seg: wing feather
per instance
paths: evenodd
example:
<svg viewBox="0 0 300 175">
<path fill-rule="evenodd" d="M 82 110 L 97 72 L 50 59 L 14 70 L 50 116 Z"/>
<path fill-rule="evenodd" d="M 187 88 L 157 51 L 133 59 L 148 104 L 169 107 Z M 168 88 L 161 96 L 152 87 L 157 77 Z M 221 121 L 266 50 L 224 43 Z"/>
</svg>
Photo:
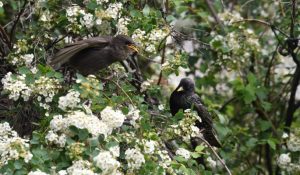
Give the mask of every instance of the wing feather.
<svg viewBox="0 0 300 175">
<path fill-rule="evenodd" d="M 79 52 L 87 48 L 96 47 L 104 47 L 108 45 L 112 37 L 93 37 L 95 38 L 91 38 L 75 42 L 67 45 L 58 52 L 51 58 L 50 59 L 49 65 L 53 67 L 54 69 L 58 69 L 65 63 L 69 61 L 71 57 L 72 57 Z"/>
</svg>

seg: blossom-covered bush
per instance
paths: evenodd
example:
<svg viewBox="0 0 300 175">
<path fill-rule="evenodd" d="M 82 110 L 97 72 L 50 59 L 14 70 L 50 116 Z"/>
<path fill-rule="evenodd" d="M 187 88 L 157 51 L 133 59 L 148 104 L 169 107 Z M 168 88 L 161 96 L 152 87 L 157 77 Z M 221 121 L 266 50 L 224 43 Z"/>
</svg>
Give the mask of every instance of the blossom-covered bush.
<svg viewBox="0 0 300 175">
<path fill-rule="evenodd" d="M 0 115 L 0 174 L 17 174 L 42 175 L 46 174 L 73 175 L 191 174 L 223 174 L 230 171 L 234 174 L 282 174 L 299 174 L 300 170 L 299 154 L 300 148 L 299 120 L 300 93 L 299 79 L 300 75 L 299 52 L 299 12 L 300 4 L 293 0 L 286 2 L 276 0 L 271 3 L 267 0 L 255 1 L 208 1 L 156 0 L 147 1 L 125 0 L 50 0 L 22 1 L 0 0 L 0 76 L 1 80 Z M 55 70 L 48 65 L 50 59 L 59 49 L 77 41 L 98 36 L 114 36 L 120 34 L 128 35 L 139 45 L 139 54 L 135 57 L 140 67 L 132 70 L 128 69 L 128 63 L 115 63 L 93 75 L 83 76 L 66 68 Z M 201 141 L 202 133 L 194 124 L 201 119 L 194 110 L 179 111 L 175 116 L 171 116 L 168 103 L 170 94 L 181 78 L 187 76 L 195 80 L 196 90 L 212 116 L 213 126 L 219 139 L 222 144 L 222 148 L 213 148 Z"/>
</svg>

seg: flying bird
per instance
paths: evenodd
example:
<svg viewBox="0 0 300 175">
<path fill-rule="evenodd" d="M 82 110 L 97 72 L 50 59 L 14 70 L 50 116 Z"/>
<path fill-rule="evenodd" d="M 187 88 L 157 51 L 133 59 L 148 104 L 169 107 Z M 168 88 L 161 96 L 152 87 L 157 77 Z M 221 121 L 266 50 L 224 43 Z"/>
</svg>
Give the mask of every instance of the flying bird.
<svg viewBox="0 0 300 175">
<path fill-rule="evenodd" d="M 63 65 L 69 65 L 74 68 L 78 70 L 82 75 L 96 74 L 99 70 L 107 67 L 113 63 L 118 61 L 122 61 L 128 58 L 128 56 L 132 55 L 138 52 L 137 46 L 131 38 L 125 35 L 118 35 L 114 37 L 109 36 L 105 37 L 96 37 L 83 40 L 72 43 L 66 46 L 59 51 L 51 58 L 49 63 L 53 68 L 57 70 Z"/>
<path fill-rule="evenodd" d="M 213 128 L 213 124 L 211 116 L 206 108 L 203 104 L 200 98 L 195 92 L 195 85 L 193 80 L 189 78 L 182 78 L 177 88 L 171 94 L 169 103 L 170 105 L 170 109 L 173 116 L 181 109 L 185 110 L 187 109 L 191 109 L 193 106 L 193 109 L 197 111 L 198 116 L 201 118 L 201 122 L 197 120 L 195 125 L 201 130 L 205 140 L 212 146 L 218 147 L 222 147 L 216 136 Z M 178 91 L 182 87 L 183 91 Z"/>
</svg>

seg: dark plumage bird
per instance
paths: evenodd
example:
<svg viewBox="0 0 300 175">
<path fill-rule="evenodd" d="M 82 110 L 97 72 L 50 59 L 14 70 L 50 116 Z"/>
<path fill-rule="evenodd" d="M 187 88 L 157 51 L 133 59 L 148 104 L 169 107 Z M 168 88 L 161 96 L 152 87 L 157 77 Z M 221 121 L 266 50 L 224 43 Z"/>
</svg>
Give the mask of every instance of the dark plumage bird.
<svg viewBox="0 0 300 175">
<path fill-rule="evenodd" d="M 59 69 L 63 65 L 69 65 L 74 68 L 78 70 L 82 75 L 94 74 L 101 69 L 105 68 L 115 62 L 125 60 L 126 58 L 134 53 L 138 52 L 137 46 L 130 37 L 123 35 L 118 35 L 115 37 L 96 37 L 79 41 L 68 45 L 62 49 L 51 58 L 49 64 L 55 69 Z"/>
<path fill-rule="evenodd" d="M 170 105 L 171 112 L 173 116 L 181 109 L 185 110 L 186 109 L 191 109 L 193 106 L 193 109 L 197 111 L 198 114 L 202 121 L 203 122 L 201 122 L 197 120 L 196 122 L 196 126 L 201 130 L 205 140 L 211 145 L 217 147 L 221 147 L 221 145 L 217 138 L 216 138 L 211 117 L 208 111 L 204 105 L 203 107 L 203 104 L 200 98 L 195 92 L 195 85 L 193 81 L 189 78 L 183 78 L 178 86 L 172 93 L 169 101 Z M 178 91 L 182 86 L 183 90 L 182 91 Z"/>
</svg>

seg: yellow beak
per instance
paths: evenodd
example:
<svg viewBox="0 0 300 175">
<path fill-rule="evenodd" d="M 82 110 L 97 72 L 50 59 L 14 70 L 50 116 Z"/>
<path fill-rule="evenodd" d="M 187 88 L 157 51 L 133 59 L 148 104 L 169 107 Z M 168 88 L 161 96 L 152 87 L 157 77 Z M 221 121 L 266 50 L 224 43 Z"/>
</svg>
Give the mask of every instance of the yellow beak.
<svg viewBox="0 0 300 175">
<path fill-rule="evenodd" d="M 138 53 L 139 53 L 138 49 L 135 45 L 131 44 L 126 46 L 128 47 L 128 48 Z"/>
</svg>

